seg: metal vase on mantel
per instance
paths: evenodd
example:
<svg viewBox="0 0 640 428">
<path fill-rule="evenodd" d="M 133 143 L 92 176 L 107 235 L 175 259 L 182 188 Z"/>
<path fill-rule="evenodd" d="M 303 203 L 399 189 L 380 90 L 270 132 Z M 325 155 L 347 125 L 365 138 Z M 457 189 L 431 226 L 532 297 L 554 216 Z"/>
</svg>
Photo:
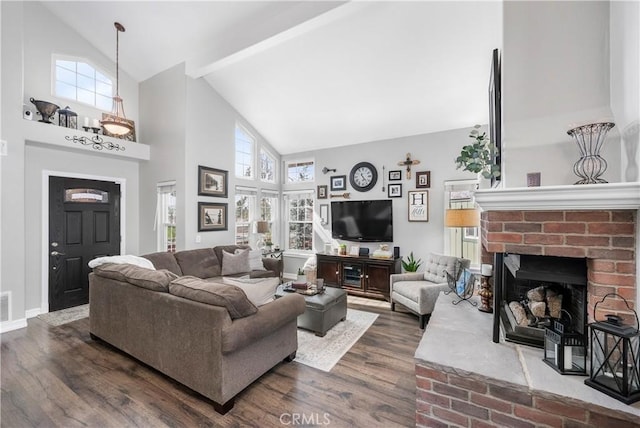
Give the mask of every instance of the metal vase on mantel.
<svg viewBox="0 0 640 428">
<path fill-rule="evenodd" d="M 606 180 L 599 178 L 607 169 L 607 163 L 605 159 L 600 156 L 600 151 L 607 135 L 608 131 L 616 125 L 611 122 L 600 122 L 576 127 L 568 131 L 568 135 L 574 137 L 578 146 L 580 153 L 580 158 L 573 166 L 574 173 L 581 179 L 573 184 L 586 184 L 607 183 Z"/>
</svg>

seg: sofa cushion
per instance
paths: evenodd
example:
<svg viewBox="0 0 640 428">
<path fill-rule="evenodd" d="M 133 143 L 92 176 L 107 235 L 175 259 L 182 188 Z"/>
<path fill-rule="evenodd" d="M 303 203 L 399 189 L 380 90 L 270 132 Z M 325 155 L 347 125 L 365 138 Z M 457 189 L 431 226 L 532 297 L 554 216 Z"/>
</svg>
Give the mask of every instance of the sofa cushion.
<svg viewBox="0 0 640 428">
<path fill-rule="evenodd" d="M 179 276 L 165 269 L 157 270 L 152 270 L 129 264 L 105 264 L 99 266 L 94 269 L 94 273 L 100 276 L 128 283 L 155 291 L 168 292 L 170 282 Z"/>
<path fill-rule="evenodd" d="M 184 276 L 172 281 L 169 286 L 169 293 L 190 300 L 216 306 L 225 307 L 232 319 L 243 318 L 255 314 L 258 308 L 248 299 L 246 295 L 240 288 L 230 285 L 207 281 L 193 276 Z"/>
<path fill-rule="evenodd" d="M 204 248 L 202 249 L 198 249 L 181 251 L 174 254 L 183 275 L 188 276 L 194 276 L 198 278 L 206 278 L 220 276 L 220 262 L 212 248 Z"/>
<path fill-rule="evenodd" d="M 224 251 L 222 252 L 223 256 L 222 261 L 222 275 L 231 275 L 250 271 L 249 264 L 249 250 L 245 249 L 235 254 Z"/>
<path fill-rule="evenodd" d="M 253 304 L 258 307 L 270 302 L 274 300 L 275 291 L 280 282 L 280 278 L 233 278 L 225 277 L 223 279 L 223 283 L 236 286 L 242 289 Z"/>
<path fill-rule="evenodd" d="M 170 271 L 174 273 L 179 276 L 182 276 L 183 274 L 174 256 L 174 253 L 168 252 L 157 252 L 155 253 L 148 254 L 141 256 L 152 262 L 153 266 L 157 269 L 165 269 Z"/>
</svg>

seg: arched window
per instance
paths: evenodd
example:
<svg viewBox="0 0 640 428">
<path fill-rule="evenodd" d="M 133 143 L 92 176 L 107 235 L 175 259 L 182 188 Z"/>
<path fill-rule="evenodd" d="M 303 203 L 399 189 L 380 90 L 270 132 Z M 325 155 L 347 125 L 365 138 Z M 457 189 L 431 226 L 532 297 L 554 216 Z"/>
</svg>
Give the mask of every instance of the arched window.
<svg viewBox="0 0 640 428">
<path fill-rule="evenodd" d="M 54 95 L 58 97 L 68 99 L 86 104 L 105 111 L 111 111 L 113 102 L 113 79 L 86 61 L 70 58 L 54 57 Z"/>
</svg>

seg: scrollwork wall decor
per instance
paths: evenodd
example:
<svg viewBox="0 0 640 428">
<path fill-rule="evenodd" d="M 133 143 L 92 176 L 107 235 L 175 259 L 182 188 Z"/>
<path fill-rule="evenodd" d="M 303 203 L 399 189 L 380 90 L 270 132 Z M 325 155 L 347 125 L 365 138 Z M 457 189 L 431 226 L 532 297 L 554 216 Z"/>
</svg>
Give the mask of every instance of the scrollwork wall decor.
<svg viewBox="0 0 640 428">
<path fill-rule="evenodd" d="M 78 143 L 82 145 L 91 145 L 93 149 L 98 150 L 102 150 L 104 149 L 118 151 L 125 151 L 125 147 L 122 145 L 106 141 L 105 141 L 98 135 L 93 135 L 90 139 L 84 136 L 80 137 L 76 136 L 65 136 L 65 139 L 74 143 Z"/>
</svg>

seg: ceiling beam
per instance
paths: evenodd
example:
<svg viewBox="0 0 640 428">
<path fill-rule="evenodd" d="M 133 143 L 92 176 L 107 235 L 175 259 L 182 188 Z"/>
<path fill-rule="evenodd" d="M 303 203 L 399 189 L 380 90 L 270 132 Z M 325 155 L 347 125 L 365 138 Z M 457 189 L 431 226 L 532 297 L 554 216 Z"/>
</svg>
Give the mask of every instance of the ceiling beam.
<svg viewBox="0 0 640 428">
<path fill-rule="evenodd" d="M 289 13 L 290 16 L 281 16 L 279 20 L 275 20 L 268 28 L 256 29 L 255 33 L 241 41 L 226 43 L 224 48 L 210 51 L 186 61 L 186 74 L 193 78 L 199 78 L 230 65 L 304 34 L 356 13 L 368 6 L 368 2 L 337 2 L 333 3 L 317 2 L 325 5 L 324 10 L 297 9 Z M 327 9 L 326 5 L 330 4 L 331 8 Z M 315 2 L 305 4 L 315 4 Z"/>
</svg>

